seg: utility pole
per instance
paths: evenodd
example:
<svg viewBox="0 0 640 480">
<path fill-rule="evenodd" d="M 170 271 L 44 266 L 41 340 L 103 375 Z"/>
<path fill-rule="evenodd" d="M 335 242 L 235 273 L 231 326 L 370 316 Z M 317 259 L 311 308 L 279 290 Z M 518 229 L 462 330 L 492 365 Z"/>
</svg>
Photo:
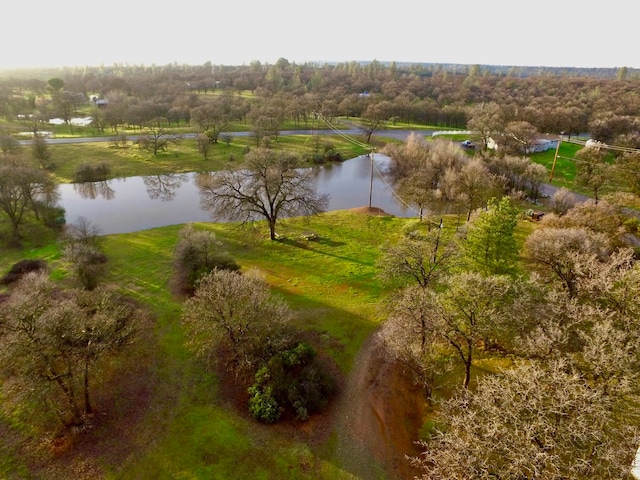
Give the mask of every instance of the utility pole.
<svg viewBox="0 0 640 480">
<path fill-rule="evenodd" d="M 372 187 L 373 183 L 374 163 L 374 154 L 373 150 L 371 150 L 369 155 L 371 160 L 371 167 L 370 182 L 369 203 L 369 208 L 373 207 L 372 206 Z"/>
<path fill-rule="evenodd" d="M 549 181 L 551 182 L 553 178 L 555 168 L 557 159 L 558 157 L 559 149 L 561 142 L 561 137 L 559 137 L 552 165 Z"/>
</svg>

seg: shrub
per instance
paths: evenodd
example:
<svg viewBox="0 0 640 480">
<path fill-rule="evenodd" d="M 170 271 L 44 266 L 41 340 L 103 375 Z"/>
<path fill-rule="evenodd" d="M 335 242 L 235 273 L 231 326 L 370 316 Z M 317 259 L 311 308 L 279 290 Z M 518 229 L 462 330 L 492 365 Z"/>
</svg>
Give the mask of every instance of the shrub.
<svg viewBox="0 0 640 480">
<path fill-rule="evenodd" d="M 28 273 L 35 271 L 45 271 L 47 268 L 47 263 L 43 260 L 23 259 L 14 264 L 6 275 L 0 279 L 0 284 L 7 285 L 14 283 L 19 280 Z"/>
<path fill-rule="evenodd" d="M 249 412 L 255 419 L 268 423 L 272 423 L 278 420 L 283 413 L 289 413 L 299 420 L 306 420 L 314 413 L 326 406 L 335 389 L 334 381 L 324 370 L 317 360 L 315 351 L 308 344 L 301 342 L 293 347 L 282 351 L 273 356 L 266 365 L 260 368 L 255 376 L 255 382 L 249 389 Z"/>
<path fill-rule="evenodd" d="M 625 230 L 630 233 L 634 233 L 634 234 L 638 232 L 640 224 L 640 220 L 637 218 L 633 217 L 626 220 L 624 223 Z"/>
<path fill-rule="evenodd" d="M 89 164 L 80 165 L 74 173 L 74 181 L 77 183 L 89 182 L 104 181 L 108 179 L 110 172 L 110 167 L 104 161 L 94 166 Z"/>
<path fill-rule="evenodd" d="M 180 289 L 185 293 L 190 294 L 194 292 L 200 278 L 215 269 L 222 270 L 237 271 L 240 267 L 230 255 L 222 249 L 222 243 L 216 239 L 215 234 L 211 232 L 195 230 L 191 225 L 187 225 L 180 231 L 178 243 L 175 250 L 174 257 Z"/>
<path fill-rule="evenodd" d="M 282 411 L 274 397 L 271 386 L 263 389 L 254 385 L 247 390 L 251 396 L 249 400 L 249 413 L 255 418 L 266 423 L 273 423 L 278 420 L 282 412 Z"/>
</svg>

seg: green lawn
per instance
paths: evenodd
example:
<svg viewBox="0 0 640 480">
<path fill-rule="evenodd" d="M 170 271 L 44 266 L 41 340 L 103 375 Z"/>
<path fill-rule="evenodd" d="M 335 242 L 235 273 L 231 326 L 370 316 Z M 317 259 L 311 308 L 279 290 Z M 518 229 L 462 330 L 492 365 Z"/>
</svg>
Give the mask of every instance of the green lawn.
<svg viewBox="0 0 640 480">
<path fill-rule="evenodd" d="M 206 160 L 197 150 L 195 140 L 185 139 L 170 145 L 167 150 L 156 155 L 149 151 L 138 148 L 131 141 L 126 148 L 117 148 L 109 142 L 100 142 L 77 144 L 51 144 L 49 148 L 51 155 L 51 161 L 54 165 L 52 172 L 59 182 L 68 183 L 73 181 L 75 173 L 82 164 L 94 166 L 104 163 L 110 168 L 109 178 L 116 178 L 162 174 L 221 170 L 239 164 L 247 150 L 255 147 L 255 138 L 235 136 L 228 145 L 223 142 L 213 145 Z M 332 136 L 322 135 L 318 138 L 310 135 L 297 135 L 295 136 L 280 136 L 277 141 L 272 142 L 271 147 L 299 153 L 304 158 L 308 158 L 318 151 L 322 153 L 325 148 L 332 148 L 339 152 L 345 160 L 364 153 L 363 149 L 354 145 L 340 136 Z"/>
<path fill-rule="evenodd" d="M 107 424 L 96 430 L 93 441 L 103 452 L 97 460 L 110 479 L 190 478 L 341 479 L 357 478 L 340 464 L 336 439 L 317 442 L 292 437 L 285 429 L 258 425 L 244 414 L 224 405 L 219 394 L 216 378 L 185 350 L 180 320 L 181 300 L 171 293 L 172 252 L 180 225 L 104 237 L 104 246 L 109 259 L 109 282 L 149 307 L 155 318 L 152 333 L 112 370 L 129 372 L 122 381 L 116 372 L 108 383 L 118 396 L 101 395 L 103 408 L 117 416 L 116 411 L 128 412 L 135 408 L 125 398 L 144 387 L 144 409 L 133 425 Z M 277 294 L 282 295 L 295 311 L 299 328 L 312 333 L 316 348 L 329 354 L 343 373 L 347 373 L 363 341 L 380 324 L 384 289 L 376 275 L 376 264 L 382 242 L 397 236 L 408 219 L 389 217 L 372 217 L 343 211 L 326 213 L 314 218 L 287 220 L 279 230 L 284 239 L 270 242 L 264 223 L 254 231 L 231 224 L 202 223 L 196 226 L 213 231 L 244 269 L 259 269 Z M 24 257 L 48 259 L 55 278 L 66 279 L 65 267 L 59 260 L 58 245 L 52 245 L 1 257 L 0 274 L 4 274 L 15 260 Z M 24 456 L 0 450 L 0 477 L 20 465 L 26 469 Z M 316 232 L 316 240 L 303 240 L 302 233 Z M 376 460 L 369 458 L 360 461 L 372 465 Z M 134 437 L 121 437 L 123 430 Z"/>
</svg>

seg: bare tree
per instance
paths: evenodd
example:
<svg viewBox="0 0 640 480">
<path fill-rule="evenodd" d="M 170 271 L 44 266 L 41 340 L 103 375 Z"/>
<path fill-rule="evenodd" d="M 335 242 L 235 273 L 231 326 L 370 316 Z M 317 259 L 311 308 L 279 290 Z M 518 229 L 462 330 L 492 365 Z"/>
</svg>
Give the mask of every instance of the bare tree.
<svg viewBox="0 0 640 480">
<path fill-rule="evenodd" d="M 39 200 L 45 200 L 49 196 L 55 196 L 55 184 L 48 173 L 32 166 L 21 158 L 14 157 L 12 158 L 4 158 L 0 163 L 0 210 L 4 212 L 10 221 L 12 228 L 13 242 L 19 242 L 21 237 L 20 228 L 26 213 L 30 210 L 38 219 L 39 211 Z"/>
<path fill-rule="evenodd" d="M 480 136 L 484 148 L 487 149 L 488 141 L 492 135 L 502 132 L 504 125 L 504 121 L 501 114 L 501 107 L 495 102 L 476 104 L 471 108 L 469 114 L 470 118 L 467 124 L 468 128 L 477 132 Z"/>
<path fill-rule="evenodd" d="M 551 198 L 551 206 L 555 214 L 560 216 L 564 215 L 575 205 L 576 201 L 575 195 L 571 192 L 565 187 L 562 187 L 553 194 Z"/>
<path fill-rule="evenodd" d="M 79 217 L 76 223 L 70 224 L 65 227 L 65 244 L 63 252 L 63 257 L 66 261 L 69 269 L 86 290 L 94 290 L 98 285 L 100 280 L 104 274 L 106 267 L 107 258 L 102 249 L 100 234 L 99 228 L 84 217 Z"/>
<path fill-rule="evenodd" d="M 327 194 L 319 195 L 315 192 L 314 182 L 311 171 L 300 167 L 300 163 L 297 156 L 284 152 L 279 152 L 259 147 L 246 155 L 246 169 L 202 174 L 196 178 L 201 192 L 201 204 L 212 211 L 217 216 L 234 220 L 253 221 L 259 216 L 267 220 L 271 239 L 276 239 L 276 223 L 281 219 L 288 216 L 317 214 L 325 210 L 329 198 Z"/>
<path fill-rule="evenodd" d="M 491 191 L 495 184 L 493 177 L 483 160 L 477 157 L 475 157 L 462 167 L 455 177 L 456 189 L 461 202 L 466 206 L 467 220 L 470 220 L 471 214 L 475 209 L 483 206 L 491 195 Z"/>
<path fill-rule="evenodd" d="M 611 176 L 611 167 L 605 160 L 606 154 L 606 150 L 597 147 L 586 147 L 578 151 L 575 156 L 577 163 L 576 183 L 589 189 L 594 195 L 596 204 L 599 200 L 598 195 L 602 188 Z"/>
<path fill-rule="evenodd" d="M 37 160 L 44 169 L 52 169 L 53 166 L 51 162 L 51 152 L 45 137 L 39 133 L 35 133 L 33 139 L 31 147 L 34 158 Z"/>
<path fill-rule="evenodd" d="M 536 127 L 530 123 L 525 121 L 516 121 L 514 122 L 509 122 L 505 127 L 504 132 L 507 142 L 507 147 L 515 154 L 530 154 L 538 135 Z"/>
<path fill-rule="evenodd" d="M 364 131 L 366 143 L 370 143 L 371 137 L 375 131 L 379 129 L 386 121 L 389 117 L 390 108 L 392 104 L 387 101 L 381 101 L 383 102 L 372 103 L 368 105 L 361 118 L 364 124 Z"/>
<path fill-rule="evenodd" d="M 227 270 L 237 271 L 240 267 L 223 247 L 222 242 L 218 240 L 213 232 L 195 229 L 191 223 L 182 228 L 178 235 L 178 241 L 174 250 L 174 259 L 181 288 L 190 295 L 195 289 L 200 278 L 215 268 Z"/>
<path fill-rule="evenodd" d="M 424 234 L 418 231 L 411 232 L 394 244 L 388 244 L 383 247 L 383 255 L 380 261 L 380 276 L 385 279 L 408 278 L 417 282 L 420 287 L 425 288 L 431 285 L 447 272 L 455 257 L 456 251 L 455 243 L 451 239 L 442 237 L 442 222 Z"/>
<path fill-rule="evenodd" d="M 179 137 L 168 133 L 165 127 L 167 122 L 165 118 L 158 117 L 146 123 L 146 133 L 137 141 L 142 148 L 152 151 L 155 156 L 161 151 L 166 151 L 169 145 L 177 143 Z"/>
<path fill-rule="evenodd" d="M 504 276 L 483 276 L 476 273 L 464 272 L 450 276 L 440 293 L 431 295 L 431 304 L 427 311 L 430 318 L 430 329 L 452 348 L 462 363 L 465 372 L 463 386 L 467 388 L 471 379 L 471 369 L 476 352 L 482 343 L 493 343 L 503 328 L 506 313 L 510 302 L 509 293 L 511 289 L 511 282 Z"/>
<path fill-rule="evenodd" d="M 210 103 L 192 109 L 190 113 L 191 122 L 198 126 L 200 131 L 208 138 L 210 143 L 217 143 L 220 134 L 222 130 L 228 127 L 229 123 L 229 116 L 226 111 L 223 98 L 219 97 Z"/>
<path fill-rule="evenodd" d="M 566 290 L 569 296 L 574 298 L 578 293 L 578 278 L 581 274 L 579 267 L 581 256 L 593 256 L 601 260 L 608 256 L 609 242 L 602 234 L 597 234 L 582 228 L 542 228 L 534 231 L 527 237 L 524 247 L 524 256 L 530 261 L 533 268 L 539 271 L 542 275 L 555 277 Z"/>
<path fill-rule="evenodd" d="M 186 329 L 187 345 L 198 356 L 207 359 L 220 348 L 228 350 L 230 362 L 237 373 L 248 367 L 253 366 L 261 360 L 266 360 L 282 346 L 280 342 L 282 333 L 292 317 L 288 307 L 282 300 L 272 295 L 268 285 L 256 275 L 248 275 L 226 270 L 214 270 L 202 277 L 194 295 L 185 302 L 182 319 Z"/>
<path fill-rule="evenodd" d="M 381 342 L 387 355 L 394 360 L 399 362 L 410 371 L 415 379 L 422 387 L 427 400 L 431 403 L 438 376 L 449 370 L 449 357 L 442 354 L 442 339 L 434 328 L 428 311 L 433 305 L 433 292 L 414 285 L 406 288 L 391 300 L 389 317 L 385 320 L 377 335 Z"/>
<path fill-rule="evenodd" d="M 0 337 L 3 347 L 0 351 L 3 366 L 13 375 L 3 386 L 19 384 L 21 388 L 12 391 L 24 396 L 36 395 L 55 411 L 65 426 L 78 426 L 85 424 L 86 414 L 92 414 L 93 408 L 90 399 L 92 369 L 101 358 L 118 352 L 131 342 L 135 333 L 136 317 L 135 312 L 127 302 L 110 290 L 78 291 L 64 291 L 52 282 L 45 273 L 28 273 L 12 291 L 9 299 L 0 305 Z"/>
</svg>

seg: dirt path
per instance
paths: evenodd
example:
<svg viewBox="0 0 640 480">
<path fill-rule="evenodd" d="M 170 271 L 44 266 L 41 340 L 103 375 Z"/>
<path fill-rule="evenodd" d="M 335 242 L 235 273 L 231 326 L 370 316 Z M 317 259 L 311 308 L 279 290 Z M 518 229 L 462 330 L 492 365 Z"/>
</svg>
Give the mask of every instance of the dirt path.
<svg viewBox="0 0 640 480">
<path fill-rule="evenodd" d="M 358 478 L 367 479 L 413 479 L 418 473 L 410 464 L 405 455 L 414 456 L 420 454 L 414 443 L 417 438 L 424 412 L 424 403 L 422 394 L 406 377 L 398 366 L 384 359 L 377 335 L 373 334 L 364 344 L 356 359 L 344 390 L 335 411 L 337 429 L 339 433 L 338 454 L 345 467 Z"/>
</svg>

